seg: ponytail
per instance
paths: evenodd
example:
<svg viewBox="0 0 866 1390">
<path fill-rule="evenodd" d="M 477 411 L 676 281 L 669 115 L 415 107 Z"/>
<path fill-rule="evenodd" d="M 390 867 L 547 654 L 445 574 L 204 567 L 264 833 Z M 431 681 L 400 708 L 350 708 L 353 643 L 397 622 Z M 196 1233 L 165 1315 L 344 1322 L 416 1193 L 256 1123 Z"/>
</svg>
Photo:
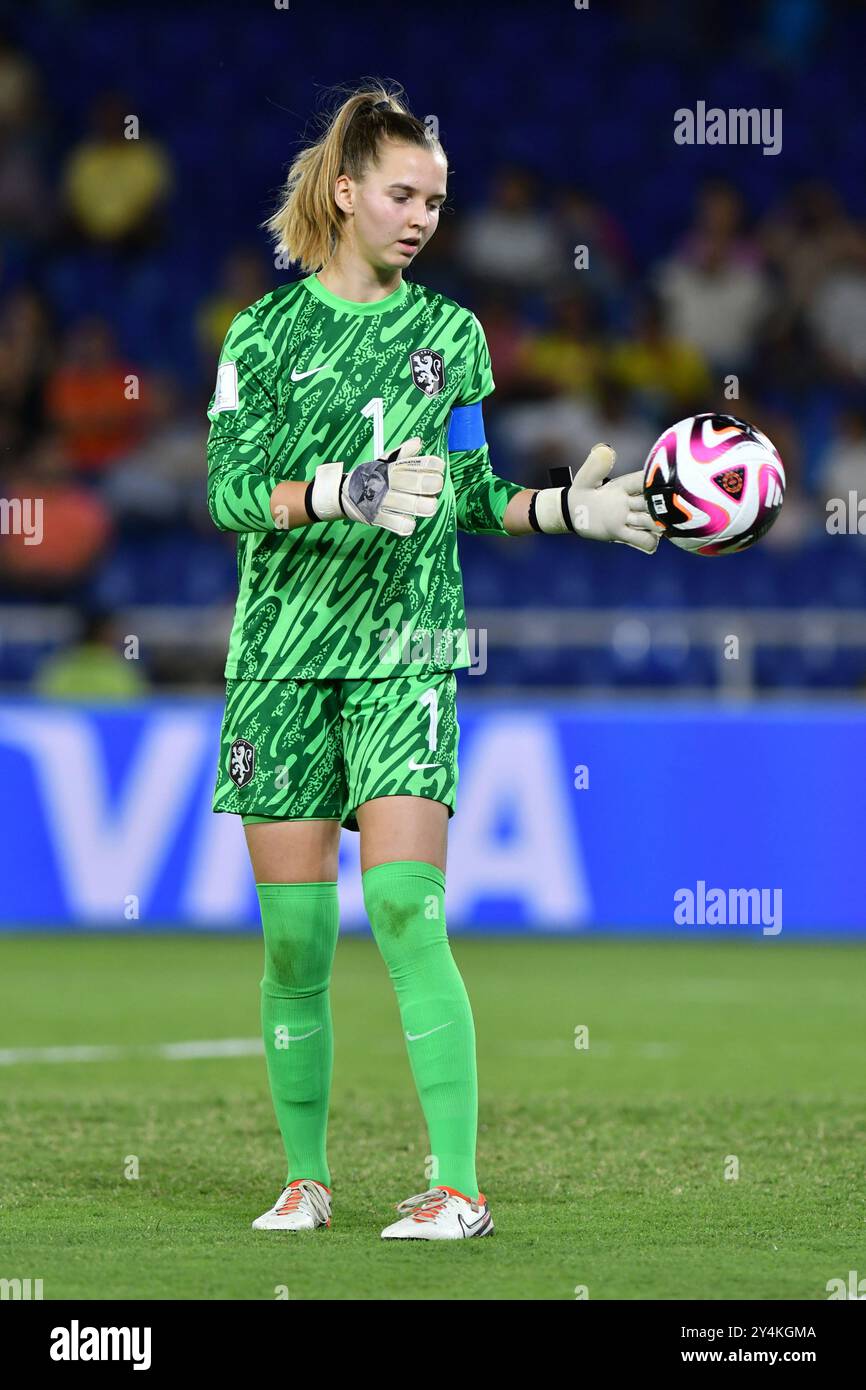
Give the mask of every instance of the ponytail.
<svg viewBox="0 0 866 1390">
<path fill-rule="evenodd" d="M 334 184 L 341 173 L 360 181 L 370 166 L 378 161 L 380 142 L 386 138 L 444 153 L 440 143 L 424 123 L 417 119 L 399 99 L 398 91 L 390 92 L 378 82 L 373 82 L 350 95 L 330 116 L 325 116 L 325 127 L 319 139 L 301 151 L 291 164 L 279 207 L 263 225 L 271 234 L 278 253 L 299 264 L 301 270 L 310 274 L 324 266 L 334 253 L 346 218 L 334 200 Z"/>
</svg>

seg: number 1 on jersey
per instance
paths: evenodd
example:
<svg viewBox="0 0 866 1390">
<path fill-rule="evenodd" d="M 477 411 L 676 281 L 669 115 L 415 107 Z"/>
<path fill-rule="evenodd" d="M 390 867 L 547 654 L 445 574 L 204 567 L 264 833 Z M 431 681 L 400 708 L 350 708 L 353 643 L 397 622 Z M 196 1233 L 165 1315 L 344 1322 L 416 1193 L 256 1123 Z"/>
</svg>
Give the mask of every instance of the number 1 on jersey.
<svg viewBox="0 0 866 1390">
<path fill-rule="evenodd" d="M 373 424 L 373 460 L 379 459 L 385 453 L 384 442 L 384 401 L 382 397 L 374 397 L 361 410 L 361 414 L 368 418 L 372 418 Z"/>
</svg>

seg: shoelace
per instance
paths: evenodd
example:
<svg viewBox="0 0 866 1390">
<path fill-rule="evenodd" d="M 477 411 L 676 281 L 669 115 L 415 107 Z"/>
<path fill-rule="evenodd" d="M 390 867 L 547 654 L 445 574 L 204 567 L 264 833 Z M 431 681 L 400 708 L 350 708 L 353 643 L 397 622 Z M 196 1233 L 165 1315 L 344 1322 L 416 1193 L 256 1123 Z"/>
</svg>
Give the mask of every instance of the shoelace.
<svg viewBox="0 0 866 1390">
<path fill-rule="evenodd" d="M 323 1221 L 327 1221 L 329 1215 L 327 1197 L 315 1183 L 307 1180 L 303 1180 L 284 1189 L 276 1209 L 278 1215 L 289 1214 L 297 1210 L 303 1198 L 306 1198 L 315 1215 Z"/>
<path fill-rule="evenodd" d="M 452 1194 L 441 1188 L 437 1188 L 411 1197 L 397 1204 L 396 1210 L 406 1213 L 412 1212 L 412 1219 L 419 1222 L 435 1219 L 440 1213 Z"/>
</svg>

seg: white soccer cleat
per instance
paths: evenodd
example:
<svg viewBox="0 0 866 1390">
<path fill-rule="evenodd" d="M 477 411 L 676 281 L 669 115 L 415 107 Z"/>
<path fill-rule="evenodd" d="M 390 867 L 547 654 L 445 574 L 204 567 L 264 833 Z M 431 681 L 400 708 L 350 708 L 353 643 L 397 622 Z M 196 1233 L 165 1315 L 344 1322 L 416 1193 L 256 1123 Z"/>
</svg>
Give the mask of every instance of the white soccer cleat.
<svg viewBox="0 0 866 1390">
<path fill-rule="evenodd" d="M 442 1186 L 411 1197 L 396 1205 L 396 1209 L 407 1214 L 380 1232 L 383 1239 L 423 1239 L 432 1240 L 459 1239 L 492 1234 L 494 1229 L 491 1215 L 484 1194 L 480 1193 L 476 1203 L 453 1188 Z"/>
<path fill-rule="evenodd" d="M 283 1189 L 275 1205 L 252 1223 L 252 1228 L 260 1230 L 311 1230 L 321 1226 L 330 1227 L 330 1215 L 331 1197 L 330 1190 L 315 1180 L 297 1179 Z"/>
</svg>

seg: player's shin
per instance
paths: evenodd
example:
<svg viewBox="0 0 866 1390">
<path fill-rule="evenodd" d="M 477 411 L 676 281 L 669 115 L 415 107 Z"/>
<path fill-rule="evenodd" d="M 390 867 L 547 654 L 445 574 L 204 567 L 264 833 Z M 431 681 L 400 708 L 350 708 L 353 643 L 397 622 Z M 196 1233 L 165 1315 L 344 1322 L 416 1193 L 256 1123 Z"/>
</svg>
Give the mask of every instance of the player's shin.
<svg viewBox="0 0 866 1390">
<path fill-rule="evenodd" d="M 273 1102 L 286 1153 L 288 1168 L 287 1182 L 309 1177 L 330 1187 L 330 1176 L 326 1155 L 327 1121 L 333 1059 L 333 1040 L 329 987 L 339 925 L 337 886 L 335 882 L 287 884 L 257 883 L 265 945 L 265 966 L 261 986 L 261 1019 L 268 1075 Z"/>
<path fill-rule="evenodd" d="M 448 942 L 444 909 L 444 875 L 438 867 L 421 861 L 398 861 L 370 867 L 362 876 L 365 905 L 376 941 L 396 991 L 403 1031 L 415 1083 L 427 1126 L 430 1146 L 426 1174 L 430 1186 L 447 1185 L 475 1200 L 479 1194 L 475 1168 L 478 1102 L 474 1021 L 468 996 Z"/>
</svg>

